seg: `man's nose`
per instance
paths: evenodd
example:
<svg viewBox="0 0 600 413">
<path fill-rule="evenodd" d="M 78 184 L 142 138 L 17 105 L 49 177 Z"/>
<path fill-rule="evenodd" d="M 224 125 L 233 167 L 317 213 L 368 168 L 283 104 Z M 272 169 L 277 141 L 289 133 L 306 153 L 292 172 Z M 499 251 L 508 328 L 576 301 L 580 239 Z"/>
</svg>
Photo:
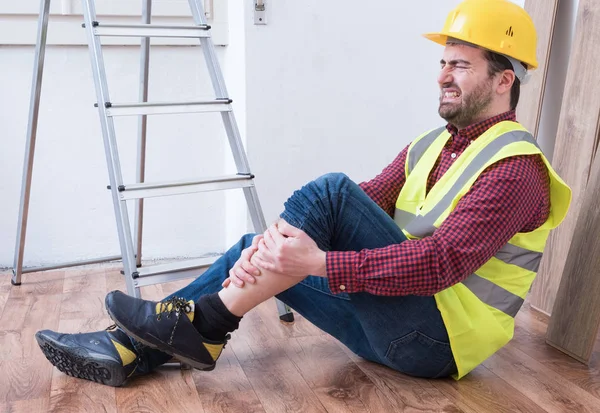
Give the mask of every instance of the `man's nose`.
<svg viewBox="0 0 600 413">
<path fill-rule="evenodd" d="M 447 66 L 446 66 L 441 69 L 437 80 L 439 85 L 442 86 L 446 84 L 451 84 L 453 79 Z"/>
</svg>

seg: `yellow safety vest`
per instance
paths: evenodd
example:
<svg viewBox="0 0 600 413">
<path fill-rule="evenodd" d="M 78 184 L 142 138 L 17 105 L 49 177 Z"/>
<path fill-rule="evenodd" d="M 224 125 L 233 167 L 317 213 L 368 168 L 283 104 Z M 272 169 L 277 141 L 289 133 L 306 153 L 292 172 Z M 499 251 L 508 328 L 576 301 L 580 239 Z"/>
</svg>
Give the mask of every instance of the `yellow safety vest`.
<svg viewBox="0 0 600 413">
<path fill-rule="evenodd" d="M 453 378 L 460 379 L 512 339 L 514 331 L 514 318 L 522 305 L 538 270 L 549 232 L 560 224 L 565 217 L 571 200 L 571 190 L 553 169 L 533 138 L 522 125 L 516 122 L 504 121 L 495 125 L 471 143 L 426 195 L 428 177 L 450 135 L 445 128 L 436 129 L 420 136 L 409 145 L 406 162 L 406 181 L 398 197 L 394 219 L 409 239 L 418 239 L 432 235 L 454 209 L 459 201 L 469 190 L 480 174 L 490 165 L 504 158 L 519 155 L 540 154 L 547 167 L 550 178 L 550 196 L 551 208 L 549 216 L 543 225 L 531 232 L 517 233 L 487 262 L 461 282 L 435 294 L 435 299 L 447 329 L 458 372 Z"/>
</svg>

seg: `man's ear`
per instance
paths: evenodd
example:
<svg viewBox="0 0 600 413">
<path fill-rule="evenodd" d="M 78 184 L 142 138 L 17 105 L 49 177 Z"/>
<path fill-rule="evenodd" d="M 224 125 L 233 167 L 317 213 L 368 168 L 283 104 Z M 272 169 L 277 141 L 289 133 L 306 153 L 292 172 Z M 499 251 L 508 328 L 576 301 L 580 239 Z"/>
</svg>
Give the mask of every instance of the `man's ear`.
<svg viewBox="0 0 600 413">
<path fill-rule="evenodd" d="M 511 70 L 505 70 L 501 73 L 499 73 L 499 79 L 498 84 L 496 90 L 498 94 L 510 93 L 512 86 L 515 81 L 516 77 L 515 73 Z"/>
</svg>

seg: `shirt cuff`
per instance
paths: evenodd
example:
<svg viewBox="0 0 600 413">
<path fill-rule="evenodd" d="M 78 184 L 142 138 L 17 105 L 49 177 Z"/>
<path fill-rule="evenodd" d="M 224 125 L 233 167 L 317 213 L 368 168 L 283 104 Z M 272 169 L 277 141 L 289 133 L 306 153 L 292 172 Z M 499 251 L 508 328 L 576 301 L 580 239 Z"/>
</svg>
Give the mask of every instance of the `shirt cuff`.
<svg viewBox="0 0 600 413">
<path fill-rule="evenodd" d="M 358 253 L 353 251 L 329 251 L 326 255 L 326 260 L 327 276 L 330 290 L 334 294 L 364 292 L 364 285 L 357 279 L 356 275 L 358 267 Z"/>
</svg>

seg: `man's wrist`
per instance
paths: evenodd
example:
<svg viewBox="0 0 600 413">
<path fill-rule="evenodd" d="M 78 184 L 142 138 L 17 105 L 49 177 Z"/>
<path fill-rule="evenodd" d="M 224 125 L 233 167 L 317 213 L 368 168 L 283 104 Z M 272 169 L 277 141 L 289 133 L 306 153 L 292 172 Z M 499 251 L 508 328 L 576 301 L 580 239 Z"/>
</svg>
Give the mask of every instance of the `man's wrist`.
<svg viewBox="0 0 600 413">
<path fill-rule="evenodd" d="M 311 272 L 311 276 L 312 275 L 323 277 L 327 277 L 327 270 L 326 259 L 327 253 L 324 251 L 320 250 L 317 259 L 315 260 L 316 262 L 315 269 Z"/>
</svg>

